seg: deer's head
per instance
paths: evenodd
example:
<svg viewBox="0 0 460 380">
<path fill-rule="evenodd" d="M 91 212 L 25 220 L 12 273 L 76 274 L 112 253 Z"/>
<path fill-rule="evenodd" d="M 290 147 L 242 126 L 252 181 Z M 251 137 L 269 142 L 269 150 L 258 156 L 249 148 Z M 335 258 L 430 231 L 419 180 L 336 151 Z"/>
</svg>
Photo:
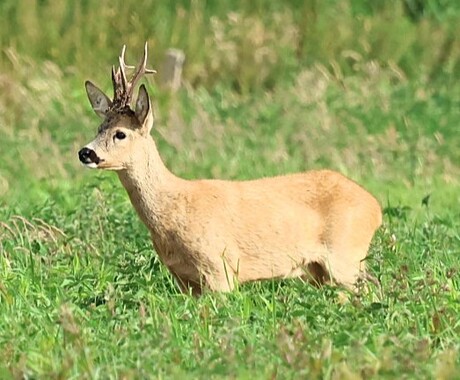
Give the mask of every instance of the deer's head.
<svg viewBox="0 0 460 380">
<path fill-rule="evenodd" d="M 101 90 L 89 81 L 85 83 L 87 94 L 93 109 L 103 120 L 98 130 L 97 137 L 78 152 L 81 163 L 90 168 L 96 168 L 112 170 L 119 170 L 128 169 L 145 147 L 145 140 L 149 138 L 154 118 L 148 94 L 144 85 L 140 86 L 134 110 L 130 106 L 134 89 L 143 74 L 155 73 L 155 71 L 146 68 L 147 56 L 147 44 L 145 44 L 144 53 L 138 68 L 127 66 L 124 59 L 125 51 L 124 45 L 119 60 L 119 68 L 112 68 L 112 77 L 114 96 L 112 100 Z M 129 81 L 126 75 L 126 69 L 135 69 L 134 73 Z"/>
</svg>

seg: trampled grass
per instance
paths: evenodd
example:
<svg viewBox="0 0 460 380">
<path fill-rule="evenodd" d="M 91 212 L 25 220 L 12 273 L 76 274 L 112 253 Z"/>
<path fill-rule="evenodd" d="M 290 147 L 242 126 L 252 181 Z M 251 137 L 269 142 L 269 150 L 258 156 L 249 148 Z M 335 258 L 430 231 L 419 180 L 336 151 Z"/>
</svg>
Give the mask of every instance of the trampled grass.
<svg viewBox="0 0 460 380">
<path fill-rule="evenodd" d="M 460 202 L 458 122 L 460 115 L 458 4 L 438 0 L 371 3 L 363 1 L 274 1 L 232 2 L 233 6 L 209 2 L 145 3 L 133 2 L 55 2 L 24 0 L 0 4 L 0 38 L 4 47 L 0 59 L 0 284 L 0 378 L 204 378 L 300 378 L 317 379 L 424 378 L 451 379 L 460 378 L 460 275 Z M 368 264 L 382 288 L 369 284 L 368 292 L 344 296 L 343 290 L 332 287 L 317 289 L 299 281 L 272 281 L 243 285 L 230 294 L 206 294 L 198 299 L 178 293 L 175 284 L 152 250 L 146 229 L 137 218 L 122 187 L 113 174 L 83 170 L 77 162 L 76 151 L 95 134 L 98 121 L 90 109 L 82 83 L 88 77 L 109 88 L 109 69 L 124 42 L 131 58 L 147 38 L 156 63 L 165 49 L 172 46 L 186 50 L 185 85 L 177 94 L 167 94 L 149 79 L 149 92 L 154 95 L 157 120 L 153 133 L 166 164 L 177 174 L 187 178 L 210 177 L 244 179 L 326 167 L 338 170 L 358 181 L 376 195 L 385 209 L 384 225 L 374 239 Z"/>
</svg>

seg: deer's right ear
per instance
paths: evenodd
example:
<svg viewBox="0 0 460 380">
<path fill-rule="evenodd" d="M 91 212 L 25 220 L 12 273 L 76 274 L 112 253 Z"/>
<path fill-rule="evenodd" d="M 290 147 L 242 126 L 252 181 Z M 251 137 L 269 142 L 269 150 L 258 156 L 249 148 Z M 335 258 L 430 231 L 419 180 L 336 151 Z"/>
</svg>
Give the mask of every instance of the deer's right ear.
<svg viewBox="0 0 460 380">
<path fill-rule="evenodd" d="M 138 97 L 136 103 L 135 114 L 142 126 L 142 129 L 145 134 L 149 134 L 151 129 L 153 125 L 154 117 L 149 97 L 146 88 L 144 84 L 142 84 L 139 89 Z"/>
<path fill-rule="evenodd" d="M 88 97 L 92 107 L 96 114 L 103 118 L 112 104 L 112 101 L 96 86 L 90 81 L 86 81 L 85 86 Z"/>
</svg>

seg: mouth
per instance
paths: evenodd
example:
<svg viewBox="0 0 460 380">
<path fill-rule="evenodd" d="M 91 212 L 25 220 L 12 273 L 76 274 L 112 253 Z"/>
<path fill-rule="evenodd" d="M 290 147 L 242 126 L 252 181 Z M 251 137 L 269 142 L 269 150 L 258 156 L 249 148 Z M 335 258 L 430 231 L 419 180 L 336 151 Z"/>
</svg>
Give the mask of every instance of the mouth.
<svg viewBox="0 0 460 380">
<path fill-rule="evenodd" d="M 98 164 L 97 164 L 93 162 L 89 163 L 82 163 L 82 165 L 88 168 L 95 169 L 99 168 L 98 167 Z"/>
</svg>

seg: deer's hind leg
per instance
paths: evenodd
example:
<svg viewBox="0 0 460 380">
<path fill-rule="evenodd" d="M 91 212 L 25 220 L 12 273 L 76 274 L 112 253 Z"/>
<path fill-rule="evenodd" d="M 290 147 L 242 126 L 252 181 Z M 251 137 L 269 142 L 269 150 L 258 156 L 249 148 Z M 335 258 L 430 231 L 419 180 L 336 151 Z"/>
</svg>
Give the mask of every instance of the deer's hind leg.
<svg viewBox="0 0 460 380">
<path fill-rule="evenodd" d="M 343 286 L 348 289 L 354 291 L 356 290 L 356 285 L 358 281 L 362 277 L 366 270 L 364 262 L 361 262 L 361 260 L 352 260 L 345 257 L 350 254 L 350 251 L 344 251 L 339 257 L 335 256 L 338 253 L 332 253 L 329 258 L 328 262 L 325 264 L 328 266 L 331 276 L 336 283 Z"/>
<path fill-rule="evenodd" d="M 325 264 L 335 282 L 342 285 L 351 290 L 356 290 L 356 284 L 360 278 L 366 278 L 366 258 L 372 237 L 374 232 L 370 225 L 364 223 L 362 219 L 353 218 L 353 215 L 347 215 L 341 223 L 337 223 L 330 229 L 327 244 L 329 253 Z"/>
</svg>

